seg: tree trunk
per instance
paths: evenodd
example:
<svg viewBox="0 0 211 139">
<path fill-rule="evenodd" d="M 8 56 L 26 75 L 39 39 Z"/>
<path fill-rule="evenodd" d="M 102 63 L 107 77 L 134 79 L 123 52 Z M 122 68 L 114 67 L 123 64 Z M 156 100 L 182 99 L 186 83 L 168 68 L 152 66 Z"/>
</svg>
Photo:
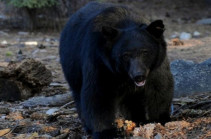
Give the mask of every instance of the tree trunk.
<svg viewBox="0 0 211 139">
<path fill-rule="evenodd" d="M 24 9 L 23 7 L 23 22 L 24 26 L 23 24 L 24 29 L 26 29 L 32 31 L 35 29 L 36 29 L 36 9 L 30 9 L 25 7 Z"/>
</svg>

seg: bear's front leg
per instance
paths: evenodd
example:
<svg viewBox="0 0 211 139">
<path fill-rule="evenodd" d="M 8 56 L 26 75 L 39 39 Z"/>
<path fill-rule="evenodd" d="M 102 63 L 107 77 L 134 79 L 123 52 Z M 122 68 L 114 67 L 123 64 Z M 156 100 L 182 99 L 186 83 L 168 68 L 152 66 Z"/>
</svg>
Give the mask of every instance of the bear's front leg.
<svg viewBox="0 0 211 139">
<path fill-rule="evenodd" d="M 82 90 L 81 95 L 81 115 L 83 120 L 86 127 L 91 130 L 94 139 L 112 139 L 115 137 L 116 133 L 115 126 L 114 127 L 115 113 L 115 105 L 114 96 L 112 96 L 110 92 L 106 92 L 107 89 L 101 89 L 97 87 L 98 85 L 91 87 L 90 86 L 86 89 Z"/>
</svg>

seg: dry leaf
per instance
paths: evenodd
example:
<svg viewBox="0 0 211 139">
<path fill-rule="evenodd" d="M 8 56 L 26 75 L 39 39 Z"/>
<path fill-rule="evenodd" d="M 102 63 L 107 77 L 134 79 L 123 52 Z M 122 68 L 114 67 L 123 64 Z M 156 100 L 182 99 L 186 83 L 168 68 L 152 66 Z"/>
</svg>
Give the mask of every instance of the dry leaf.
<svg viewBox="0 0 211 139">
<path fill-rule="evenodd" d="M 0 130 L 0 137 L 5 135 L 11 131 L 11 129 L 2 129 L 4 130 Z"/>
<path fill-rule="evenodd" d="M 156 124 L 146 124 L 145 126 L 144 124 L 144 128 L 143 126 L 145 133 L 144 134 L 145 136 L 144 137 L 148 139 L 151 139 L 149 138 L 153 137 L 153 132 L 156 126 L 154 125 Z"/>
<path fill-rule="evenodd" d="M 136 127 L 133 132 L 133 135 L 134 137 L 142 135 L 140 133 L 140 128 Z"/>
<path fill-rule="evenodd" d="M 35 133 L 32 133 L 30 137 L 26 138 L 28 139 L 32 139 L 40 137 L 39 136 L 39 134 L 37 132 L 33 132 Z"/>
<path fill-rule="evenodd" d="M 117 128 L 122 128 L 124 125 L 124 120 L 122 119 L 116 119 L 115 122 L 117 124 Z"/>
<path fill-rule="evenodd" d="M 184 42 L 177 38 L 173 38 L 175 39 L 172 39 L 170 43 L 171 45 L 176 46 L 184 45 Z"/>
<path fill-rule="evenodd" d="M 68 128 L 64 129 L 63 128 L 60 132 L 62 133 L 60 134 L 69 133 L 70 131 L 70 129 Z"/>
<path fill-rule="evenodd" d="M 125 126 L 126 126 L 125 130 L 127 135 L 128 135 L 133 132 L 133 130 L 136 126 L 136 124 L 135 123 L 131 121 L 125 120 Z"/>
<path fill-rule="evenodd" d="M 43 132 L 51 132 L 56 130 L 58 128 L 55 128 L 50 126 L 46 126 L 42 128 Z"/>
<path fill-rule="evenodd" d="M 126 130 L 129 130 L 130 131 L 134 129 L 136 125 L 134 122 L 126 120 L 125 122 L 126 124 Z"/>
<path fill-rule="evenodd" d="M 9 63 L 7 62 L 0 62 L 0 67 L 7 67 Z"/>
<path fill-rule="evenodd" d="M 165 127 L 171 130 L 177 129 L 180 130 L 184 128 L 186 128 L 190 126 L 190 123 L 189 123 L 185 121 L 175 121 L 173 122 L 169 122 L 165 124 Z"/>
<path fill-rule="evenodd" d="M 19 112 L 13 112 L 15 113 L 11 113 L 6 117 L 9 119 L 16 120 L 20 120 L 24 119 L 21 113 Z"/>
</svg>

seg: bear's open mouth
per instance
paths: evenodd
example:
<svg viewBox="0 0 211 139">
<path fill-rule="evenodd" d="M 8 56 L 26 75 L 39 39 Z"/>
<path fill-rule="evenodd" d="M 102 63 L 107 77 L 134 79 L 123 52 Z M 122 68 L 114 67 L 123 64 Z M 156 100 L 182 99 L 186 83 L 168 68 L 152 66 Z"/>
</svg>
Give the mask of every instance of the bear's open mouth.
<svg viewBox="0 0 211 139">
<path fill-rule="evenodd" d="M 144 80 L 140 82 L 135 82 L 136 86 L 141 87 L 145 85 L 146 80 Z"/>
</svg>

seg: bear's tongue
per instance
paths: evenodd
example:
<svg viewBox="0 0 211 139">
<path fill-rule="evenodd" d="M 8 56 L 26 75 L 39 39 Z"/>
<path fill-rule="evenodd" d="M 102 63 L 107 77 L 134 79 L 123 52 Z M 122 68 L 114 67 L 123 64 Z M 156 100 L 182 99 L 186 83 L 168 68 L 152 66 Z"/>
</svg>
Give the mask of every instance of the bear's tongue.
<svg viewBox="0 0 211 139">
<path fill-rule="evenodd" d="M 139 87 L 144 86 L 146 81 L 146 80 L 139 82 L 135 82 L 135 84 Z"/>
</svg>

